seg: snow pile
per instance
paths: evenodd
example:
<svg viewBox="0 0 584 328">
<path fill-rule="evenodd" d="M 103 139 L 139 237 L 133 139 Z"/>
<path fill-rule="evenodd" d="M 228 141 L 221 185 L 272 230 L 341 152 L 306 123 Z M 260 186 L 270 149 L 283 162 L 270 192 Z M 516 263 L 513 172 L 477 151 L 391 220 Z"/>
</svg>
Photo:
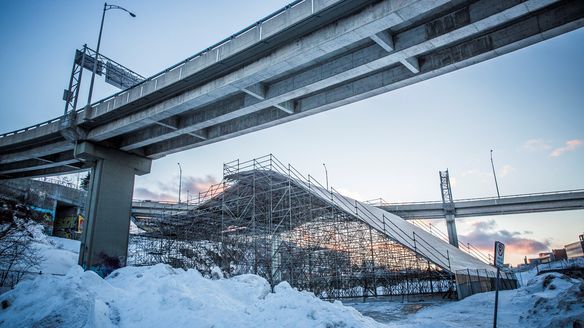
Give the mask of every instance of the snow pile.
<svg viewBox="0 0 584 328">
<path fill-rule="evenodd" d="M 186 271 L 161 264 L 148 267 L 128 267 L 117 270 L 104 280 L 90 270 L 85 272 L 78 266 L 71 262 L 71 268 L 65 276 L 45 275 L 19 283 L 14 290 L 0 296 L 0 326 L 13 327 L 38 326 L 61 327 L 232 327 L 377 327 L 381 325 L 372 319 L 361 315 L 357 310 L 344 306 L 339 302 L 331 303 L 320 300 L 311 293 L 297 291 L 285 282 L 278 284 L 272 293 L 267 280 L 255 275 L 242 275 L 227 279 L 207 279 L 194 269 Z"/>
<path fill-rule="evenodd" d="M 565 275 L 557 273 L 550 273 L 538 276 L 530 281 L 526 287 L 517 291 L 517 297 L 529 298 L 531 305 L 520 317 L 520 323 L 530 327 L 576 327 L 575 322 L 579 322 L 579 327 L 584 326 L 584 281 L 573 279 Z"/>
<path fill-rule="evenodd" d="M 574 269 L 575 270 L 584 269 L 584 257 L 567 259 L 555 261 L 549 263 L 539 264 L 532 267 L 526 270 L 515 271 L 515 274 L 521 286 L 525 286 L 527 283 L 541 272 L 547 272 L 556 270 L 558 271 Z"/>
<path fill-rule="evenodd" d="M 551 327 L 584 327 L 584 281 L 577 279 L 573 279 L 565 275 L 557 273 L 549 273 L 534 277 L 526 286 L 515 290 L 501 291 L 499 295 L 498 327 L 532 327 L 536 328 Z M 470 296 L 461 301 L 426 308 L 402 321 L 390 323 L 390 327 L 436 327 L 437 319 L 441 323 L 437 326 L 444 327 L 492 327 L 494 307 L 494 291 Z"/>
<path fill-rule="evenodd" d="M 209 280 L 198 271 L 177 269 L 161 264 L 145 267 L 128 267 L 117 270 L 104 280 L 90 270 L 85 272 L 76 264 L 79 242 L 60 238 L 44 236 L 39 227 L 31 226 L 27 230 L 34 238 L 35 247 L 42 255 L 43 261 L 38 268 L 42 275 L 34 275 L 16 285 L 15 289 L 0 296 L 0 327 L 7 327 L 201 327 L 378 327 L 382 325 L 351 307 L 343 306 L 341 302 L 330 303 L 320 300 L 311 293 L 298 291 L 285 282 L 276 286 L 272 292 L 267 281 L 259 276 L 247 274 L 225 279 L 218 267 L 210 268 Z M 584 281 L 554 272 L 534 277 L 521 289 L 500 292 L 498 327 L 584 327 Z M 492 327 L 494 292 L 473 295 L 459 302 L 443 302 L 425 307 L 414 314 L 391 302 L 364 303 L 360 308 L 365 313 L 380 311 L 389 327 Z M 410 304 L 417 310 L 421 304 Z M 393 316 L 390 311 L 398 311 Z"/>
</svg>

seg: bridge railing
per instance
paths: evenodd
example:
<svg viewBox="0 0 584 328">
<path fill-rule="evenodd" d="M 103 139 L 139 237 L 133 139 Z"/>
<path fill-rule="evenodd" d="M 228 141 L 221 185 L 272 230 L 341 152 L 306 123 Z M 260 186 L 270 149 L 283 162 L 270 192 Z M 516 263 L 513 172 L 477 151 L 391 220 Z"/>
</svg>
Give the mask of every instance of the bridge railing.
<svg viewBox="0 0 584 328">
<path fill-rule="evenodd" d="M 59 116 L 59 117 L 48 120 L 28 127 L 22 128 L 18 130 L 12 131 L 6 133 L 0 134 L 0 138 L 18 134 L 47 125 L 53 123 L 57 122 L 61 120 L 62 116 Z"/>
<path fill-rule="evenodd" d="M 575 193 L 584 192 L 584 189 L 575 189 L 573 190 L 567 190 L 546 192 L 530 193 L 507 195 L 499 197 L 495 196 L 489 197 L 465 198 L 461 199 L 455 199 L 454 202 L 456 203 L 487 200 L 492 200 L 509 199 L 521 197 L 544 196 L 563 194 L 568 194 Z M 387 202 L 381 198 L 370 200 L 366 202 L 371 205 L 380 207 L 391 206 L 415 205 L 434 204 L 442 204 L 442 201 L 428 201 L 406 202 Z"/>
</svg>

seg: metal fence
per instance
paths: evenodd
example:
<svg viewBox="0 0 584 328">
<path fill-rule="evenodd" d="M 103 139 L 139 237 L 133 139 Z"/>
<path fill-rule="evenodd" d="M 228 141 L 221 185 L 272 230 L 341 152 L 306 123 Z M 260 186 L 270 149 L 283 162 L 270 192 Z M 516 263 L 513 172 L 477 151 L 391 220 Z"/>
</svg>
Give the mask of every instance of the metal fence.
<svg viewBox="0 0 584 328">
<path fill-rule="evenodd" d="M 458 298 L 460 300 L 477 293 L 494 291 L 496 287 L 496 275 L 493 271 L 481 270 L 465 269 L 467 270 L 458 270 L 455 275 L 456 279 Z M 499 290 L 509 290 L 518 288 L 517 280 L 514 273 L 500 271 Z"/>
</svg>

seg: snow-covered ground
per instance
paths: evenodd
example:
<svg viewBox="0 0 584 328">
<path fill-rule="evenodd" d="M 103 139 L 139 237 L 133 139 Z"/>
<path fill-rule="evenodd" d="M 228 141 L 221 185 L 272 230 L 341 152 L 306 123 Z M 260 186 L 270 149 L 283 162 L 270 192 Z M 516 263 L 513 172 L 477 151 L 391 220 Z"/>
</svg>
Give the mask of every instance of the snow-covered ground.
<svg viewBox="0 0 584 328">
<path fill-rule="evenodd" d="M 555 272 L 534 277 L 525 287 L 515 290 L 499 292 L 499 308 L 498 327 L 580 327 L 584 326 L 584 281 L 573 279 Z M 443 303 L 438 306 L 428 307 L 409 317 L 404 320 L 390 323 L 389 327 L 493 327 L 494 292 L 473 295 L 459 302 Z M 575 322 L 579 322 L 579 326 Z"/>
<path fill-rule="evenodd" d="M 320 300 L 311 293 L 297 291 L 284 282 L 276 286 L 273 293 L 266 279 L 253 275 L 242 275 L 227 279 L 207 279 L 194 269 L 186 271 L 161 264 L 148 267 L 128 267 L 117 270 L 105 279 L 90 271 L 85 272 L 76 263 L 79 243 L 55 237 L 38 237 L 37 244 L 45 258 L 40 270 L 45 274 L 20 282 L 15 289 L 0 296 L 0 327 L 7 327 L 245 327 L 378 327 L 383 326 L 351 307 L 344 306 L 339 302 L 332 303 Z M 54 274 L 66 272 L 64 276 Z"/>
<path fill-rule="evenodd" d="M 163 264 L 147 267 L 127 267 L 116 271 L 104 280 L 91 271 L 84 272 L 76 263 L 79 242 L 39 235 L 36 239 L 44 260 L 40 268 L 43 274 L 19 283 L 14 290 L 0 296 L 0 327 L 276 327 L 492 327 L 494 293 L 477 294 L 458 302 L 439 301 L 407 302 L 377 300 L 372 302 L 328 302 L 318 299 L 311 293 L 297 291 L 284 282 L 276 286 L 272 292 L 266 280 L 256 275 L 243 275 L 228 279 L 211 279 L 204 277 L 196 270 L 175 269 Z M 499 327 L 581 327 L 574 323 L 584 324 L 584 282 L 554 273 L 534 277 L 522 289 L 500 292 Z"/>
</svg>

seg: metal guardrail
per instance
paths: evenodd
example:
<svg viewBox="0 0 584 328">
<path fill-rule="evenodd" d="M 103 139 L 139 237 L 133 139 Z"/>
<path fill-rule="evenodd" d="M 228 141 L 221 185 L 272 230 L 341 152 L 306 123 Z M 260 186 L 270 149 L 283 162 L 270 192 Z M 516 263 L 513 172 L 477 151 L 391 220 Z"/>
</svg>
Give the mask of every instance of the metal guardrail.
<svg viewBox="0 0 584 328">
<path fill-rule="evenodd" d="M 261 29 L 261 25 L 296 6 L 307 1 L 311 1 L 313 4 L 313 13 L 314 11 L 314 0 L 296 0 L 291 3 L 250 25 L 243 29 L 220 41 L 191 56 L 186 59 L 163 70 L 145 79 L 139 83 L 131 87 L 116 93 L 112 95 L 97 101 L 91 104 L 91 107 L 95 107 L 105 102 L 124 94 L 133 88 L 140 86 L 157 78 L 181 66 L 186 64 L 199 57 L 228 43 L 247 32 L 257 27 Z M 0 135 L 0 138 L 18 134 L 30 130 L 59 121 L 64 115 L 41 123 L 17 130 L 5 133 Z M 75 111 L 78 113 L 81 112 L 85 109 L 81 108 Z"/>
</svg>

